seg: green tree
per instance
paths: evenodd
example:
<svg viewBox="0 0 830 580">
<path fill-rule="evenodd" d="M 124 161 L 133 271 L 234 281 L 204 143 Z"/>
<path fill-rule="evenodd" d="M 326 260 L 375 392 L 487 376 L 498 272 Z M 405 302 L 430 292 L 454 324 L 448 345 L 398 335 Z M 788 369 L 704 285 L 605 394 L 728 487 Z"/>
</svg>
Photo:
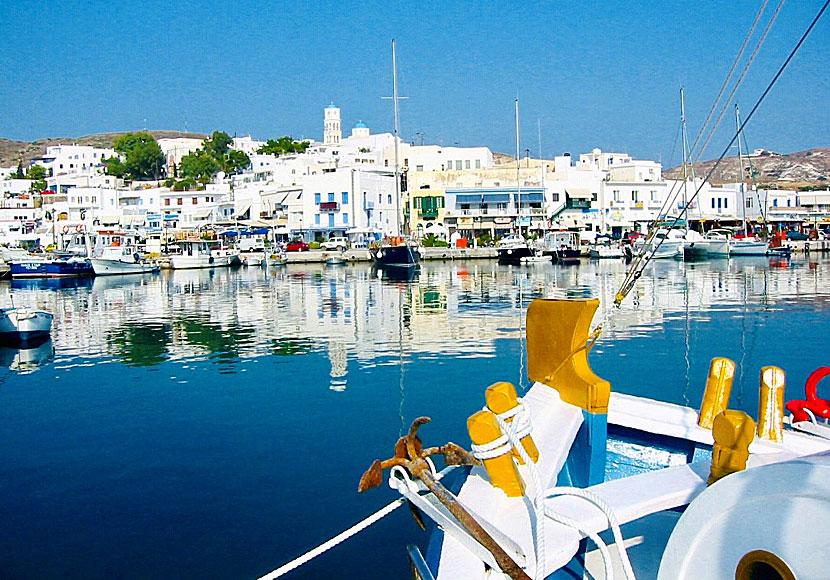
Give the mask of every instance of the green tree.
<svg viewBox="0 0 830 580">
<path fill-rule="evenodd" d="M 282 136 L 275 140 L 270 138 L 257 152 L 261 154 L 269 154 L 277 156 L 290 153 L 304 153 L 311 143 L 307 141 L 295 141 L 291 136 Z"/>
<path fill-rule="evenodd" d="M 228 174 L 239 173 L 251 164 L 249 156 L 241 150 L 230 150 L 224 157 L 222 161 L 223 170 Z"/>
<path fill-rule="evenodd" d="M 11 176 L 11 178 L 16 179 L 23 179 L 24 177 L 24 173 L 22 163 L 22 161 L 20 161 L 17 168 L 16 172 L 14 172 Z"/>
<path fill-rule="evenodd" d="M 164 154 L 152 135 L 147 132 L 137 132 L 133 133 L 127 133 L 114 140 L 113 148 L 124 157 L 120 166 L 111 159 L 105 160 L 108 166 L 108 174 L 112 166 L 112 174 L 117 175 L 120 171 L 122 176 L 136 180 L 157 178 L 163 174 L 165 163 Z"/>
<path fill-rule="evenodd" d="M 45 177 L 47 176 L 47 172 L 45 168 L 39 165 L 33 165 L 27 170 L 25 178 L 32 180 L 32 184 L 30 186 L 30 192 L 40 192 L 46 189 L 46 185 Z"/>
<path fill-rule="evenodd" d="M 212 178 L 216 175 L 221 168 L 220 164 L 208 153 L 201 149 L 186 155 L 182 158 L 179 171 L 182 176 L 193 179 L 204 184 L 210 182 Z"/>
<path fill-rule="evenodd" d="M 203 149 L 215 159 L 220 160 L 230 151 L 230 146 L 234 140 L 226 133 L 218 130 L 213 132 L 210 138 L 206 139 L 203 143 Z"/>
</svg>

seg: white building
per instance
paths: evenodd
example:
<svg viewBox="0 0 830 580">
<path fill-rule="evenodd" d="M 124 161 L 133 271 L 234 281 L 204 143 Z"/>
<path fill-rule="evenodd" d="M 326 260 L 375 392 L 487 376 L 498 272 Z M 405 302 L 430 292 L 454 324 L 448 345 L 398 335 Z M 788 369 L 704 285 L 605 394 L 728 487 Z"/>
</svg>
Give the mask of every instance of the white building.
<svg viewBox="0 0 830 580">
<path fill-rule="evenodd" d="M 103 160 L 116 155 L 114 149 L 106 148 L 97 148 L 89 146 L 69 145 L 48 146 L 44 155 L 33 160 L 34 164 L 40 165 L 46 169 L 52 177 L 56 177 L 64 175 L 87 175 L 104 172 Z"/>
</svg>

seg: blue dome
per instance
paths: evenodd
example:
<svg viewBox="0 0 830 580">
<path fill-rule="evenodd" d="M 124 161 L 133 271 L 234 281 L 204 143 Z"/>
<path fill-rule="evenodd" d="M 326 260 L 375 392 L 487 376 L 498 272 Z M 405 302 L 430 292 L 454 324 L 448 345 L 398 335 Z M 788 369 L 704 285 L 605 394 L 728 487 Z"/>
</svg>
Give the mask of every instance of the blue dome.
<svg viewBox="0 0 830 580">
<path fill-rule="evenodd" d="M 366 129 L 369 127 L 362 121 L 358 121 L 358 122 L 354 124 L 353 128 L 358 129 Z"/>
</svg>

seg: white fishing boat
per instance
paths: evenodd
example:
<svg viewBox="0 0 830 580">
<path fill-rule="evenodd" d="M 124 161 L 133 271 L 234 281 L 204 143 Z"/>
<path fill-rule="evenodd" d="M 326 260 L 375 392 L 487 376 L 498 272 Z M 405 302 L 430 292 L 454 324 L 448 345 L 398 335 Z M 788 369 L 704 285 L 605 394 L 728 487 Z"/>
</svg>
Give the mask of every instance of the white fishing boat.
<svg viewBox="0 0 830 580">
<path fill-rule="evenodd" d="M 727 358 L 712 359 L 700 410 L 612 392 L 610 384 L 593 373 L 586 357 L 598 333 L 588 334 L 591 320 L 599 302 L 595 300 L 537 300 L 530 305 L 527 315 L 528 374 L 534 383 L 521 400 L 510 383 L 494 383 L 483 394 L 484 410 L 471 409 L 467 425 L 474 457 L 453 443 L 429 448 L 416 431 L 430 419 L 417 419 L 390 459 L 375 461 L 360 481 L 360 492 L 380 484 L 388 468 L 388 484 L 423 515 L 433 520 L 426 557 L 416 546 L 407 547 L 412 566 L 422 580 L 457 580 L 601 578 L 676 580 L 707 578 L 825 578 L 827 566 L 815 555 L 823 551 L 825 536 L 815 533 L 830 514 L 830 428 L 803 413 L 786 422 L 784 418 L 784 370 L 771 366 L 760 369 L 760 406 L 757 422 L 744 412 L 727 409 L 737 366 Z M 830 409 L 826 401 L 796 401 L 787 408 Z M 446 467 L 439 472 L 430 456 L 443 455 Z M 443 485 L 440 480 L 450 472 L 455 483 Z"/>
<path fill-rule="evenodd" d="M 711 257 L 727 257 L 729 254 L 729 241 L 732 233 L 730 230 L 722 229 L 712 229 L 705 234 L 704 237 L 708 243 L 708 255 Z"/>
<path fill-rule="evenodd" d="M 652 236 L 648 236 L 644 238 L 638 238 L 635 243 L 634 248 L 635 254 L 643 255 L 652 259 L 670 259 L 681 258 L 683 255 L 683 248 L 685 241 L 685 234 L 682 230 L 661 228 Z"/>
<path fill-rule="evenodd" d="M 590 247 L 587 253 L 591 259 L 616 259 L 623 258 L 625 255 L 623 250 L 619 243 L 616 242 L 606 235 L 598 236 L 595 241 Z"/>
<path fill-rule="evenodd" d="M 158 272 L 160 268 L 158 261 L 144 259 L 136 246 L 125 245 L 112 245 L 101 248 L 90 259 L 95 276 L 137 274 Z"/>
<path fill-rule="evenodd" d="M 765 256 L 769 250 L 769 246 L 766 241 L 753 237 L 736 238 L 734 237 L 729 240 L 729 254 L 732 256 Z"/>
<path fill-rule="evenodd" d="M 238 259 L 238 252 L 232 249 L 221 246 L 216 241 L 200 240 L 179 240 L 175 243 L 181 248 L 181 253 L 169 256 L 172 269 L 191 269 L 221 267 L 231 266 L 232 257 Z"/>
<path fill-rule="evenodd" d="M 287 265 L 287 260 L 285 254 L 281 252 L 271 252 L 266 254 L 265 261 L 266 267 L 271 268 L 282 267 Z"/>
<path fill-rule="evenodd" d="M 50 336 L 53 317 L 51 313 L 26 307 L 11 307 L 0 309 L 0 341 L 7 343 L 34 341 Z"/>
</svg>

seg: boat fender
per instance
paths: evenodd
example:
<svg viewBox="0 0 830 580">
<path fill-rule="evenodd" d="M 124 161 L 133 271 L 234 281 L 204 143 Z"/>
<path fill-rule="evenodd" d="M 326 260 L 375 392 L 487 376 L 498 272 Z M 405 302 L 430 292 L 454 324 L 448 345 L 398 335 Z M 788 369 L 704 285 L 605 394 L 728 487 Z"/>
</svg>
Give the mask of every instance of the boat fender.
<svg viewBox="0 0 830 580">
<path fill-rule="evenodd" d="M 774 442 L 783 442 L 784 393 L 786 381 L 785 372 L 774 365 L 761 368 L 760 379 L 759 408 L 757 430 L 759 438 Z"/>
<path fill-rule="evenodd" d="M 136 263 L 139 263 L 140 261 L 140 254 L 137 252 L 133 254 L 133 258 Z"/>
<path fill-rule="evenodd" d="M 471 447 L 474 455 L 482 461 L 491 481 L 492 485 L 502 490 L 509 497 L 520 497 L 524 495 L 525 485 L 512 458 L 512 448 L 506 436 L 503 435 L 494 414 L 489 411 L 481 410 L 469 417 L 467 423 L 468 430 L 472 443 Z"/>
<path fill-rule="evenodd" d="M 507 423 L 512 424 L 526 452 L 533 462 L 538 462 L 539 452 L 531 435 L 531 427 L 529 414 L 519 400 L 514 385 L 508 382 L 498 382 L 487 388 L 485 395 L 488 409 Z M 517 450 L 513 448 L 512 454 L 520 464 L 525 464 Z"/>
<path fill-rule="evenodd" d="M 713 423 L 713 436 L 715 442 L 712 453 L 712 462 L 708 481 L 708 485 L 732 473 L 744 470 L 749 456 L 749 445 L 753 441 L 755 433 L 755 424 L 752 418 L 742 411 L 734 410 L 725 410 L 715 417 Z"/>
<path fill-rule="evenodd" d="M 68 234 L 70 230 L 70 226 L 68 225 L 64 225 L 61 231 L 62 231 L 63 234 Z"/>
<path fill-rule="evenodd" d="M 715 416 L 727 409 L 736 368 L 735 362 L 725 357 L 716 357 L 711 361 L 698 421 L 699 426 L 706 429 L 712 429 Z"/>
<path fill-rule="evenodd" d="M 377 253 L 377 257 L 378 259 L 383 258 L 383 256 L 384 254 L 382 250 L 379 250 Z"/>
</svg>

